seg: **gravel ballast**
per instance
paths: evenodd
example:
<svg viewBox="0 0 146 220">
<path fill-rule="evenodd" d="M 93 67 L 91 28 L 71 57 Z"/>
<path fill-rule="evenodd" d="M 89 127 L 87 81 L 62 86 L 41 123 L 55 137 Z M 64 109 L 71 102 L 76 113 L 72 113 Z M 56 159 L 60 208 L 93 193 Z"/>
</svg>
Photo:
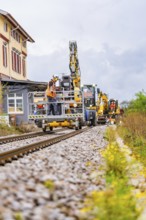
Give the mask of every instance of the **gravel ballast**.
<svg viewBox="0 0 146 220">
<path fill-rule="evenodd" d="M 86 132 L 48 147 L 28 155 L 18 160 L 0 167 L 0 219 L 7 220 L 19 219 L 30 220 L 72 220 L 79 219 L 80 215 L 80 210 L 83 206 L 84 197 L 93 190 L 102 190 L 105 186 L 105 181 L 103 176 L 103 172 L 100 168 L 103 162 L 99 152 L 99 150 L 105 148 L 107 143 L 103 138 L 106 126 L 97 126 Z"/>
</svg>

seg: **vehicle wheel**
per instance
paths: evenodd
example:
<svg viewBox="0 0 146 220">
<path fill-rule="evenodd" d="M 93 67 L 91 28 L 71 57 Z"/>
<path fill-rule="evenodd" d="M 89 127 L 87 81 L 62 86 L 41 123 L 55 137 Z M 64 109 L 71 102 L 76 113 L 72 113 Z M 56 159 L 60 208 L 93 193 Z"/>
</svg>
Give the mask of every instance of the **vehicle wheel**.
<svg viewBox="0 0 146 220">
<path fill-rule="evenodd" d="M 72 129 L 73 129 L 73 126 L 70 126 L 67 128 Z"/>
<path fill-rule="evenodd" d="M 82 124 L 80 122 L 79 127 L 79 129 L 82 129 Z"/>
<path fill-rule="evenodd" d="M 97 123 L 96 120 L 93 126 L 97 126 Z"/>
<path fill-rule="evenodd" d="M 50 131 L 53 131 L 53 127 L 50 127 Z"/>
<path fill-rule="evenodd" d="M 76 125 L 75 130 L 79 130 L 79 127 L 77 126 Z"/>
<path fill-rule="evenodd" d="M 97 122 L 96 113 L 94 113 L 93 122 L 92 120 L 92 125 L 95 126 L 97 125 Z"/>
<path fill-rule="evenodd" d="M 42 127 L 43 132 L 46 132 L 46 125 L 43 129 Z"/>
</svg>

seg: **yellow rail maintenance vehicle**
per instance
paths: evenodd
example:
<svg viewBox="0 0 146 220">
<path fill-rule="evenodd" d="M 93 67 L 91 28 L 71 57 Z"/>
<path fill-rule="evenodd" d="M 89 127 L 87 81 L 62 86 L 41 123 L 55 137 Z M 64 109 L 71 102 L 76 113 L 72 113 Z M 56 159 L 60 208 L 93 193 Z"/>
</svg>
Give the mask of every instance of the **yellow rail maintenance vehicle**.
<svg viewBox="0 0 146 220">
<path fill-rule="evenodd" d="M 119 107 L 118 100 L 112 99 L 110 99 L 108 103 L 108 123 L 111 124 L 115 124 L 117 120 L 121 114 L 120 105 Z"/>
<path fill-rule="evenodd" d="M 84 101 L 85 115 L 85 121 L 87 125 L 96 126 L 97 122 L 97 117 L 96 112 L 97 114 L 97 110 L 96 101 L 97 103 L 96 97 L 96 93 L 97 93 L 96 89 L 96 85 L 92 84 L 86 84 L 82 86 L 83 96 Z"/>
<path fill-rule="evenodd" d="M 98 87 L 97 91 L 98 95 L 97 102 L 97 123 L 100 124 L 105 124 L 107 122 L 108 114 L 108 96 L 105 92 L 104 94 Z"/>
<path fill-rule="evenodd" d="M 42 128 L 44 132 L 48 129 L 52 131 L 54 127 L 64 127 L 75 128 L 76 130 L 81 129 L 83 124 L 84 118 L 84 108 L 82 100 L 82 95 L 81 91 L 78 91 L 78 98 L 80 95 L 80 101 L 76 101 L 75 97 L 77 96 L 76 92 L 74 90 L 70 90 L 71 84 L 70 76 L 64 75 L 60 81 L 60 83 L 58 87 L 57 85 L 55 92 L 56 93 L 55 102 L 52 98 L 52 101 L 48 100 L 48 98 L 46 94 L 46 92 L 31 92 L 28 94 L 29 112 L 29 116 L 28 116 L 30 120 L 34 120 L 38 127 Z"/>
</svg>

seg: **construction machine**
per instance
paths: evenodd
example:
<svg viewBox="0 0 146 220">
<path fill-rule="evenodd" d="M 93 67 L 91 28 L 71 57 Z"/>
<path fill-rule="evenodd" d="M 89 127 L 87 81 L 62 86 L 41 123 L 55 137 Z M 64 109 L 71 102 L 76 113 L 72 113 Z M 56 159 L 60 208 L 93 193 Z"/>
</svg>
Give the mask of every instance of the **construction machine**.
<svg viewBox="0 0 146 220">
<path fill-rule="evenodd" d="M 78 102 L 80 102 L 82 98 L 84 105 L 85 119 L 84 124 L 96 126 L 96 116 L 95 93 L 96 95 L 95 89 L 95 85 L 85 85 L 81 86 L 81 74 L 78 57 L 77 49 L 77 45 L 76 41 L 71 41 L 70 43 L 69 41 L 70 55 L 70 61 L 69 66 L 71 74 L 72 86 L 75 93 L 75 100 Z M 82 93 L 77 92 L 79 91 L 82 91 Z"/>
<path fill-rule="evenodd" d="M 97 91 L 98 95 L 97 102 L 97 123 L 100 124 L 105 124 L 107 120 L 108 116 L 108 96 L 105 92 L 104 94 L 98 87 Z"/>
<path fill-rule="evenodd" d="M 65 127 L 74 128 L 77 130 L 82 128 L 83 123 L 85 120 L 84 106 L 82 93 L 80 85 L 80 71 L 77 52 L 77 46 L 76 42 L 69 42 L 70 56 L 69 63 L 70 61 L 69 66 L 71 73 L 72 74 L 62 74 L 62 77 L 54 78 L 53 76 L 53 80 L 49 80 L 54 82 L 54 87 L 56 91 L 51 91 L 55 93 L 55 99 L 54 99 L 48 103 L 47 99 L 46 101 L 46 96 L 47 92 L 42 93 L 42 102 L 39 101 L 39 104 L 42 104 L 44 107 L 44 114 L 38 112 L 34 112 L 35 107 L 37 103 L 34 103 L 34 95 L 35 94 L 31 93 L 28 94 L 30 114 L 29 115 L 29 119 L 34 119 L 38 127 L 41 127 L 44 132 L 49 128 L 51 131 L 55 127 Z M 48 115 L 48 105 L 56 108 L 57 106 L 57 112 L 53 114 L 54 113 L 52 113 Z M 58 80 L 58 85 L 55 84 Z M 49 88 L 50 90 L 51 84 L 47 89 Z M 48 91 L 49 95 L 50 91 Z"/>
<path fill-rule="evenodd" d="M 97 122 L 96 111 L 97 113 L 96 98 L 96 85 L 92 84 L 86 84 L 82 86 L 83 96 L 84 101 L 85 115 L 85 120 L 87 125 L 90 125 L 95 126 Z"/>
<path fill-rule="evenodd" d="M 69 64 L 70 74 L 62 74 L 62 77 L 53 77 L 50 81 L 54 83 L 54 87 L 56 91 L 53 91 L 56 97 L 55 98 L 56 102 L 54 104 L 54 100 L 48 102 L 46 98 L 47 92 L 42 95 L 42 101 L 39 100 L 39 103 L 34 102 L 34 97 L 37 94 L 30 93 L 28 94 L 29 104 L 29 119 L 35 120 L 37 126 L 42 128 L 44 132 L 48 127 L 51 131 L 55 127 L 68 127 L 77 129 L 81 129 L 83 124 L 91 125 L 95 126 L 97 121 L 96 116 L 97 109 L 96 104 L 96 90 L 94 85 L 85 85 L 81 88 L 81 74 L 78 57 L 77 45 L 76 41 L 69 41 Z M 57 114 L 53 113 L 48 115 L 48 106 L 52 105 L 52 108 L 57 106 Z M 36 105 L 43 105 L 43 111 L 36 110 Z M 56 82 L 59 82 L 57 87 Z M 51 85 L 46 90 L 50 89 Z M 50 91 L 49 92 L 50 95 Z"/>
<path fill-rule="evenodd" d="M 108 103 L 108 122 L 111 124 L 115 124 L 116 122 L 116 120 L 121 114 L 120 108 L 118 104 L 118 100 L 112 99 L 110 99 Z"/>
</svg>

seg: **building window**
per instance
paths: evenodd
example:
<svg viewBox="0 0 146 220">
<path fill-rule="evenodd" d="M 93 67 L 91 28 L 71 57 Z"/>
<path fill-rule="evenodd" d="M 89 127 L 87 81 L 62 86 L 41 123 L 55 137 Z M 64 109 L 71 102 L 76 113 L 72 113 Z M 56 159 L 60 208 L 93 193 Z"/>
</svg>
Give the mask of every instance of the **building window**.
<svg viewBox="0 0 146 220">
<path fill-rule="evenodd" d="M 23 113 L 23 97 L 22 93 L 10 93 L 8 96 L 8 113 L 11 114 L 18 113 L 16 114 L 20 113 Z"/>
<path fill-rule="evenodd" d="M 16 41 L 20 43 L 20 36 L 17 31 L 15 37 Z"/>
<path fill-rule="evenodd" d="M 16 72 L 21 74 L 21 58 L 20 51 L 19 53 L 16 49 L 12 49 L 11 53 L 12 59 L 12 70 Z"/>
<path fill-rule="evenodd" d="M 7 67 L 7 46 L 5 42 L 2 46 L 3 56 L 3 66 L 6 67 Z"/>
<path fill-rule="evenodd" d="M 22 45 L 25 49 L 26 47 L 26 40 L 24 39 L 22 39 Z"/>
<path fill-rule="evenodd" d="M 20 43 L 20 37 L 19 33 L 15 30 L 16 29 L 11 27 L 11 35 L 16 41 Z"/>
<path fill-rule="evenodd" d="M 26 77 L 26 58 L 24 57 L 23 56 L 22 63 L 23 76 Z"/>
<path fill-rule="evenodd" d="M 8 26 L 6 22 L 4 24 L 4 31 L 7 32 L 8 30 Z"/>
</svg>

